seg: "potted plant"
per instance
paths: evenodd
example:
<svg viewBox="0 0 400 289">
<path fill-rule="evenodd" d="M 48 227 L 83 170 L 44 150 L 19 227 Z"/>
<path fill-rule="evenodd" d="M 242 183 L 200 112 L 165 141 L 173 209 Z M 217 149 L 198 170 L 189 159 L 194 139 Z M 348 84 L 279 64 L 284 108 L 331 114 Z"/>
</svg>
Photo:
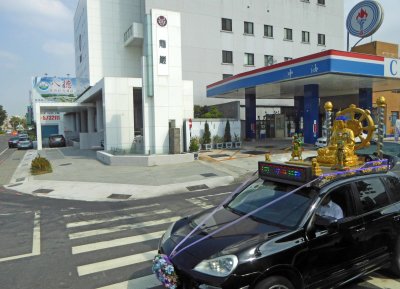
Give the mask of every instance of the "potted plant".
<svg viewBox="0 0 400 289">
<path fill-rule="evenodd" d="M 211 134 L 209 128 L 208 122 L 207 121 L 205 122 L 204 133 L 202 139 L 203 139 L 203 143 L 205 150 L 210 150 L 212 149 L 211 140 Z"/>
<path fill-rule="evenodd" d="M 196 159 L 197 161 L 199 154 L 199 139 L 196 137 L 192 137 L 190 141 L 189 151 L 193 153 L 195 161 Z"/>
<path fill-rule="evenodd" d="M 232 140 L 231 136 L 230 125 L 229 120 L 227 120 L 225 128 L 224 137 L 224 139 L 225 147 L 230 149 L 231 147 L 232 149 Z"/>
<path fill-rule="evenodd" d="M 240 148 L 241 146 L 241 141 L 239 136 L 238 136 L 235 132 L 234 137 L 235 148 Z"/>
<path fill-rule="evenodd" d="M 223 138 L 218 135 L 214 135 L 216 136 L 213 136 L 213 143 L 215 144 L 215 148 L 220 149 L 224 148 L 223 147 L 223 140 L 224 142 Z"/>
</svg>

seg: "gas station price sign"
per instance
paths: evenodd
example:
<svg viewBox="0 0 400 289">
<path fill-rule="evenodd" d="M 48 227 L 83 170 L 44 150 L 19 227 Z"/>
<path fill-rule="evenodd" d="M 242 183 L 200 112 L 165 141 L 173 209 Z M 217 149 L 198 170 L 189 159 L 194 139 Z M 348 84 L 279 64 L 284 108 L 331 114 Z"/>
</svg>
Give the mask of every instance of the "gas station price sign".
<svg viewBox="0 0 400 289">
<path fill-rule="evenodd" d="M 274 163 L 266 162 L 259 162 L 258 166 L 259 176 L 264 179 L 268 179 L 282 182 L 286 182 L 290 184 L 299 184 L 304 183 L 312 179 L 312 174 L 311 167 L 305 166 L 291 165 Z"/>
</svg>

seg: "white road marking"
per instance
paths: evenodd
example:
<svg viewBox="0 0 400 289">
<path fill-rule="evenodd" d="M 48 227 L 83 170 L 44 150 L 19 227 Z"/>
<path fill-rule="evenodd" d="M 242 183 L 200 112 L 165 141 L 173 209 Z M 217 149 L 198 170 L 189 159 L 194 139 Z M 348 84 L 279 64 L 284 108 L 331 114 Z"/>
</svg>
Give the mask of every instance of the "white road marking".
<svg viewBox="0 0 400 289">
<path fill-rule="evenodd" d="M 0 156 L 8 150 L 10 148 L 7 148 L 1 152 L 0 155 Z"/>
<path fill-rule="evenodd" d="M 32 251 L 31 253 L 13 256 L 2 258 L 1 257 L 0 262 L 2 262 L 19 259 L 40 255 L 41 250 L 40 243 L 41 234 L 40 233 L 40 211 L 36 211 L 34 217 L 33 239 L 32 244 Z"/>
<path fill-rule="evenodd" d="M 129 280 L 127 281 L 109 285 L 96 289 L 140 289 L 156 287 L 161 285 L 161 282 L 154 276 L 156 275 L 148 275 L 146 276 Z"/>
<path fill-rule="evenodd" d="M 208 209 L 213 207 L 215 207 L 207 202 L 203 201 L 198 198 L 190 198 L 192 199 L 187 199 L 187 201 L 191 203 L 204 209 Z"/>
<path fill-rule="evenodd" d="M 127 266 L 143 262 L 152 260 L 157 253 L 157 249 L 153 251 L 150 251 L 138 254 L 117 258 L 104 261 L 85 265 L 79 266 L 77 267 L 78 275 L 81 276 L 95 273 L 99 272 L 113 269 Z"/>
<path fill-rule="evenodd" d="M 103 223 L 134 218 L 140 217 L 149 216 L 157 214 L 163 214 L 172 212 L 168 209 L 164 209 L 162 210 L 152 211 L 148 212 L 144 212 L 133 214 L 125 215 L 123 216 L 109 217 L 105 219 L 95 219 L 88 221 L 81 221 L 77 222 L 69 223 L 65 226 L 68 228 L 71 228 L 90 225 Z"/>
<path fill-rule="evenodd" d="M 77 254 L 90 252 L 104 249 L 127 245 L 133 244 L 150 240 L 155 239 L 160 239 L 165 230 L 146 234 L 141 234 L 141 235 L 122 238 L 114 239 L 112 240 L 93 243 L 72 247 L 72 254 Z"/>
<path fill-rule="evenodd" d="M 376 286 L 379 288 L 385 289 L 400 288 L 400 282 L 389 278 L 380 274 L 375 273 L 371 275 L 368 275 L 364 280 L 368 283 L 372 285 Z"/>
<path fill-rule="evenodd" d="M 131 207 L 118 210 L 101 211 L 95 212 L 89 212 L 75 213 L 64 215 L 65 218 L 76 216 L 86 216 L 102 214 L 119 212 L 132 210 L 137 209 L 150 208 L 155 206 L 159 206 L 161 204 L 156 204 L 153 204 L 141 206 Z"/>
<path fill-rule="evenodd" d="M 32 213 L 32 211 L 25 211 L 23 212 L 7 213 L 0 214 L 0 216 L 5 216 L 16 215 L 25 214 Z"/>
<path fill-rule="evenodd" d="M 88 237 L 93 236 L 104 234 L 112 233 L 120 231 L 128 230 L 132 229 L 158 225 L 162 224 L 171 223 L 181 218 L 182 217 L 174 217 L 170 218 L 165 218 L 161 220 L 144 222 L 136 224 L 124 225 L 100 229 L 86 231 L 68 234 L 70 239 L 75 239 Z"/>
</svg>

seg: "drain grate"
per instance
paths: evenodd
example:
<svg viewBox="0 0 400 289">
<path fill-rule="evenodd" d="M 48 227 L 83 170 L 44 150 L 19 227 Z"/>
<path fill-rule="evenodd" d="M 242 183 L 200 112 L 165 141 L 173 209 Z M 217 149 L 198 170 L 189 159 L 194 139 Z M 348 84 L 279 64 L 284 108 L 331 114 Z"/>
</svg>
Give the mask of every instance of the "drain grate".
<svg viewBox="0 0 400 289">
<path fill-rule="evenodd" d="M 203 184 L 202 185 L 198 185 L 186 187 L 189 191 L 194 191 L 199 190 L 206 189 L 210 188 L 207 185 Z"/>
<path fill-rule="evenodd" d="M 119 194 L 113 194 L 109 196 L 106 198 L 117 199 L 128 199 L 133 195 Z"/>
<path fill-rule="evenodd" d="M 263 151 L 258 151 L 255 150 L 251 151 L 243 151 L 244 154 L 259 155 L 265 154 L 267 152 Z"/>
<path fill-rule="evenodd" d="M 10 185 L 7 187 L 13 187 L 21 185 L 23 183 L 18 183 Z"/>
<path fill-rule="evenodd" d="M 62 164 L 58 165 L 60 166 L 65 166 L 72 165 L 72 163 L 64 163 Z"/>
<path fill-rule="evenodd" d="M 228 157 L 230 156 L 227 154 L 211 154 L 213 155 L 209 155 L 209 157 L 213 158 Z"/>
<path fill-rule="evenodd" d="M 201 176 L 206 177 L 211 177 L 218 176 L 214 173 L 203 173 L 205 174 L 200 174 Z"/>
<path fill-rule="evenodd" d="M 38 189 L 32 192 L 32 193 L 36 194 L 40 193 L 41 194 L 47 194 L 55 190 L 52 189 Z"/>
<path fill-rule="evenodd" d="M 17 177 L 16 182 L 20 182 L 25 180 L 25 177 L 21 177 L 23 178 L 18 178 Z"/>
</svg>

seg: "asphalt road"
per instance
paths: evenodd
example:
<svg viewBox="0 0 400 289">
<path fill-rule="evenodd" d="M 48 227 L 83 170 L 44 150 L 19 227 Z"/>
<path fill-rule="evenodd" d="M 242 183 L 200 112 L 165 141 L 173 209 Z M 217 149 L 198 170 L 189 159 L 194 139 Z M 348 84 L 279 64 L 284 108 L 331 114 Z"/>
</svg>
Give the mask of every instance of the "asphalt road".
<svg viewBox="0 0 400 289">
<path fill-rule="evenodd" d="M 26 151 L 22 150 L 18 150 L 15 148 L 8 149 L 8 139 L 12 136 L 8 135 L 0 135 L 0 186 L 2 185 L 9 184 L 13 174 L 23 157 Z"/>
<path fill-rule="evenodd" d="M 151 272 L 151 261 L 156 253 L 158 240 L 170 223 L 184 216 L 212 206 L 222 201 L 234 187 L 230 186 L 215 189 L 138 201 L 113 202 L 101 203 L 60 200 L 23 195 L 9 190 L 0 189 L 0 272 L 1 288 L 31 288 L 52 289 L 61 288 L 142 289 L 149 288 L 158 289 L 162 288 Z M 344 289 L 400 288 L 400 280 L 394 280 L 389 276 L 374 273 L 366 278 L 358 280 Z"/>
</svg>

